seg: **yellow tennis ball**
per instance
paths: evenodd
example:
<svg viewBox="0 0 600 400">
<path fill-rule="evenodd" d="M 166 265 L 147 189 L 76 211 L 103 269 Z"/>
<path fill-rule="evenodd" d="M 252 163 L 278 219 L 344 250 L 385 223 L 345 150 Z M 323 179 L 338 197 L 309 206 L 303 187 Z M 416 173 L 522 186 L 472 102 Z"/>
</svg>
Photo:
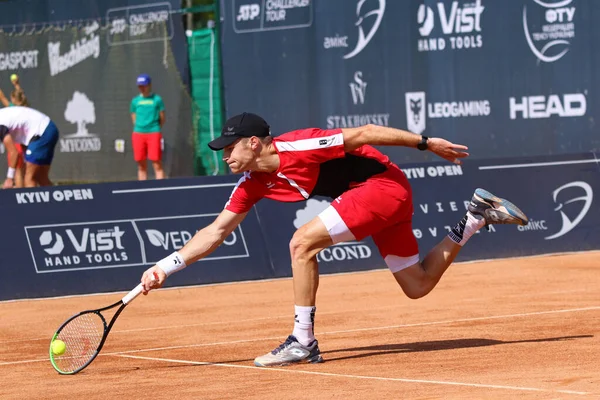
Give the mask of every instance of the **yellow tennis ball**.
<svg viewBox="0 0 600 400">
<path fill-rule="evenodd" d="M 18 78 L 17 74 L 12 74 L 10 77 L 11 82 L 13 82 L 17 80 L 18 80 Z"/>
<path fill-rule="evenodd" d="M 65 353 L 66 349 L 66 344 L 61 340 L 57 339 L 53 341 L 51 346 L 52 352 L 54 355 L 58 355 L 59 356 Z"/>
</svg>

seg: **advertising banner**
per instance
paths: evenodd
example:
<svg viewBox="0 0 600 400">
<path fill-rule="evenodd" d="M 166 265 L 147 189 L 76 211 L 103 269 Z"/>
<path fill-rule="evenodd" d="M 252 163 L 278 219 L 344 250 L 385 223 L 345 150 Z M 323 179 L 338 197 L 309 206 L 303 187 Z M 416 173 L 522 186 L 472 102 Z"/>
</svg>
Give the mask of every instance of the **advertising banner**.
<svg viewBox="0 0 600 400">
<path fill-rule="evenodd" d="M 166 122 L 162 130 L 164 141 L 163 163 L 168 176 L 193 176 L 193 135 L 191 98 L 183 86 L 174 65 L 173 54 L 165 38 L 170 28 L 166 22 L 144 23 L 144 38 L 133 42 L 129 30 L 118 32 L 113 25 L 102 27 L 96 22 L 81 27 L 55 28 L 29 34 L 9 34 L 0 32 L 0 48 L 7 53 L 0 53 L 0 87 L 8 97 L 12 88 L 9 77 L 13 72 L 18 72 L 20 82 L 31 106 L 48 115 L 56 124 L 60 133 L 50 178 L 60 182 L 79 182 L 116 181 L 136 178 L 137 167 L 133 157 L 131 134 L 133 130 L 130 107 L 133 97 L 139 95 L 135 77 L 142 73 L 152 76 L 153 91 L 161 96 L 165 105 Z M 5 175 L 6 162 L 0 162 L 0 174 Z M 0 155 L 5 150 L 1 146 Z"/>
<path fill-rule="evenodd" d="M 164 257 L 181 248 L 199 230 L 210 224 L 222 209 L 237 180 L 233 177 L 192 179 L 174 179 L 161 182 L 157 181 L 56 187 L 36 190 L 0 190 L 0 202 L 3 210 L 2 239 L 0 243 L 0 262 L 5 277 L 0 281 L 0 299 L 35 297 L 128 290 L 138 283 L 143 271 Z M 211 254 L 193 267 L 169 278 L 169 285 L 199 284 L 274 277 L 274 272 L 267 255 L 256 212 L 251 212 L 240 226 L 232 232 L 222 245 Z"/>
<path fill-rule="evenodd" d="M 42 30 L 52 27 L 62 29 L 85 25 L 95 21 L 101 25 L 108 25 L 112 28 L 107 32 L 106 37 L 101 39 L 118 45 L 151 41 L 165 41 L 165 36 L 158 38 L 152 35 L 151 25 L 157 23 L 164 23 L 167 27 L 167 33 L 166 37 L 173 52 L 174 59 L 182 81 L 188 85 L 188 70 L 187 55 L 183 22 L 181 15 L 178 11 L 182 6 L 181 0 L 92 0 L 78 2 L 75 7 L 71 0 L 28 0 L 26 6 L 20 1 L 2 1 L 0 16 L 0 30 L 11 34 L 26 33 L 30 34 L 38 30 Z M 17 74 L 19 69 L 13 68 Z M 120 36 L 114 38 L 115 33 Z"/>
<path fill-rule="evenodd" d="M 593 17 L 600 12 L 600 3 L 593 0 L 518 0 L 514 1 L 486 0 L 387 1 L 383 0 L 277 1 L 223 0 L 223 61 L 227 115 L 253 110 L 270 123 L 275 134 L 306 127 L 341 128 L 372 124 L 397 127 L 428 136 L 436 136 L 469 146 L 472 157 L 480 159 L 526 156 L 572 154 L 599 148 L 600 140 L 596 123 L 599 117 L 600 85 L 595 77 L 600 66 L 600 26 Z M 434 162 L 430 154 L 399 148 L 384 148 L 384 152 L 397 162 Z M 245 68 L 238 68 L 240 60 L 244 60 Z"/>
<path fill-rule="evenodd" d="M 239 177 L 231 176 L 72 186 L 19 190 L 1 190 L 0 196 L 3 218 L 0 254 L 3 278 L 0 282 L 0 299 L 11 299 L 128 290 L 137 284 L 143 271 L 188 242 L 197 231 L 210 224 L 222 210 Z M 600 207 L 596 204 L 600 186 L 600 158 L 596 152 L 567 156 L 500 159 L 482 162 L 469 159 L 462 167 L 445 162 L 407 164 L 401 166 L 412 187 L 414 207 L 413 232 L 418 239 L 421 259 L 462 219 L 475 188 L 480 187 L 513 202 L 526 213 L 530 221 L 527 226 L 493 225 L 474 235 L 457 256 L 457 261 L 477 260 L 600 249 Z M 292 276 L 289 243 L 295 231 L 330 205 L 330 199 L 310 198 L 307 202 L 283 203 L 264 199 L 251 209 L 244 221 L 229 235 L 221 246 L 201 261 L 170 277 L 166 286 L 176 286 L 284 277 Z M 371 239 L 337 244 L 318 253 L 319 271 L 323 274 L 385 268 L 385 264 Z"/>
</svg>

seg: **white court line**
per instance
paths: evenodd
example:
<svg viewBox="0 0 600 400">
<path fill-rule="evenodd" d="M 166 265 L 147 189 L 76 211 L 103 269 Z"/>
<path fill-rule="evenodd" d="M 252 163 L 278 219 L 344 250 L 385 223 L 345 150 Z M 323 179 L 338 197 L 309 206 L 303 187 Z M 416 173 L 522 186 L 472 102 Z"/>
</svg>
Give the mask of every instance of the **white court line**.
<svg viewBox="0 0 600 400">
<path fill-rule="evenodd" d="M 184 186 L 162 187 L 147 188 L 139 189 L 113 190 L 111 194 L 136 193 L 144 192 L 161 191 L 184 190 L 193 189 L 205 188 L 224 187 L 231 187 L 236 185 L 238 183 L 223 183 L 221 184 L 210 184 L 202 185 Z"/>
<path fill-rule="evenodd" d="M 373 376 L 342 374 L 310 371 L 268 367 L 270 368 L 258 368 L 253 366 L 206 362 L 160 358 L 136 356 L 121 354 L 114 355 L 116 356 L 127 358 L 174 363 L 209 366 L 232 368 L 251 369 L 259 373 L 266 372 L 280 372 L 321 376 L 341 378 L 349 378 L 369 380 L 386 381 L 409 383 L 416 383 L 436 385 L 462 386 L 489 389 L 494 389 L 518 391 L 527 391 L 581 395 L 590 395 L 590 392 L 585 392 L 566 390 L 558 390 L 527 387 L 496 385 L 459 382 L 401 378 L 393 378 Z"/>
<path fill-rule="evenodd" d="M 600 306 L 569 309 L 553 310 L 514 314 L 467 318 L 451 320 L 447 320 L 385 326 L 377 327 L 359 328 L 344 330 L 319 332 L 319 335 L 330 335 L 350 333 L 394 329 L 409 327 L 413 327 L 437 325 L 500 319 L 526 317 L 531 316 L 575 312 L 579 312 L 600 310 Z M 142 349 L 108 353 L 102 353 L 99 355 L 112 355 L 136 353 L 154 351 L 161 351 L 224 345 L 228 345 L 264 341 L 281 340 L 281 336 L 275 337 L 267 337 L 239 340 L 182 345 Z M 47 359 L 38 359 L 18 361 L 0 362 L 0 366 L 32 362 L 46 361 Z"/>
<path fill-rule="evenodd" d="M 477 169 L 482 170 L 503 169 L 518 168 L 522 168 L 533 167 L 546 166 L 567 165 L 572 164 L 595 163 L 599 163 L 600 160 L 594 159 L 589 159 L 585 160 L 571 160 L 567 161 L 547 162 L 516 164 L 497 165 L 481 166 Z"/>
</svg>

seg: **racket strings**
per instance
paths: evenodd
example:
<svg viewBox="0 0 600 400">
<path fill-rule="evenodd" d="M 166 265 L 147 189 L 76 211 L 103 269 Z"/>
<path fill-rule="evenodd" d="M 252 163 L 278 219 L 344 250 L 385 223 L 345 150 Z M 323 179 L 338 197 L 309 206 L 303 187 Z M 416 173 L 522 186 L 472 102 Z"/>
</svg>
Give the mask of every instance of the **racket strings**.
<svg viewBox="0 0 600 400">
<path fill-rule="evenodd" d="M 84 366 L 89 360 L 93 358 L 101 342 L 104 333 L 105 325 L 104 321 L 101 316 L 95 313 L 85 313 L 74 319 L 65 326 L 63 328 L 56 338 L 63 341 L 66 346 L 65 352 L 61 355 L 54 355 L 54 362 L 59 369 L 64 372 L 72 372 Z"/>
</svg>

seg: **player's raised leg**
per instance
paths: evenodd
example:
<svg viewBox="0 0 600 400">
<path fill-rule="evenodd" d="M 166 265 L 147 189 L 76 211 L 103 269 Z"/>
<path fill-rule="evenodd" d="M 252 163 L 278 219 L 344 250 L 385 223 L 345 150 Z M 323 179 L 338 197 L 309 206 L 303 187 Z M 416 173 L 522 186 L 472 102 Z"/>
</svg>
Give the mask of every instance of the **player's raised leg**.
<svg viewBox="0 0 600 400">
<path fill-rule="evenodd" d="M 422 262 L 418 262 L 412 265 L 400 265 L 391 257 L 386 257 L 386 261 L 396 280 L 407 296 L 413 299 L 422 297 L 429 293 L 437 284 L 448 267 L 452 263 L 464 244 L 480 229 L 487 225 L 494 224 L 513 224 L 526 225 L 528 220 L 525 214 L 513 204 L 507 200 L 495 196 L 483 189 L 477 189 L 474 194 L 468 206 L 468 211 L 446 237 L 427 254 Z M 383 244 L 380 248 L 387 246 L 390 244 L 385 242 L 385 238 L 380 238 Z M 407 234 L 406 229 L 399 234 L 398 239 Z"/>
</svg>

